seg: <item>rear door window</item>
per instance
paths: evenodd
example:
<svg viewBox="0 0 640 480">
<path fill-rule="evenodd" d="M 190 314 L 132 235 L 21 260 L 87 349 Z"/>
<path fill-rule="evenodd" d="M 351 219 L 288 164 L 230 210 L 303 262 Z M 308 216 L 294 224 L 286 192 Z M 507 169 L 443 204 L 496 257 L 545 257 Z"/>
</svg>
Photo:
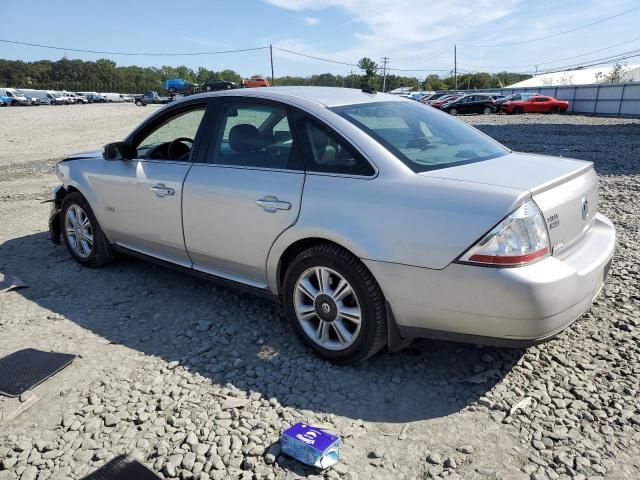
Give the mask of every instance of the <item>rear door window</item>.
<svg viewBox="0 0 640 480">
<path fill-rule="evenodd" d="M 306 170 L 310 172 L 329 173 L 346 175 L 371 176 L 375 174 L 375 170 L 367 160 L 352 146 L 348 142 L 327 126 L 306 116 L 301 115 L 296 120 L 300 136 Z"/>
</svg>

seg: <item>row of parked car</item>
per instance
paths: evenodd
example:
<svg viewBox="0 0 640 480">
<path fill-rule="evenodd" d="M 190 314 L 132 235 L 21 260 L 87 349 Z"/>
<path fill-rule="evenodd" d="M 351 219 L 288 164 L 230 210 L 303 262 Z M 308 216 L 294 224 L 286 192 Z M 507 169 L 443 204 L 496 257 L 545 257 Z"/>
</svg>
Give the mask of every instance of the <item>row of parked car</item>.
<svg viewBox="0 0 640 480">
<path fill-rule="evenodd" d="M 0 106 L 27 106 L 50 105 L 66 105 L 75 104 L 133 102 L 135 98 L 131 95 L 115 93 L 81 92 L 77 92 L 28 89 L 0 88 Z"/>
<path fill-rule="evenodd" d="M 490 93 L 442 92 L 424 95 L 419 98 L 411 97 L 411 98 L 453 115 L 466 114 L 491 114 L 501 112 L 509 114 L 538 113 L 558 113 L 565 112 L 568 108 L 568 102 L 537 93 L 517 93 L 506 96 Z"/>
</svg>

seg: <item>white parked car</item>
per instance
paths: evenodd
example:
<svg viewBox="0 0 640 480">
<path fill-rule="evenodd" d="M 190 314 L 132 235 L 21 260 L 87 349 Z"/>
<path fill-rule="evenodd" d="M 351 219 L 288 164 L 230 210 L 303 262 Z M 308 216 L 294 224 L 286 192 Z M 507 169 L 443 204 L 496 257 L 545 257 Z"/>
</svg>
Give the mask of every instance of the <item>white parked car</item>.
<svg viewBox="0 0 640 480">
<path fill-rule="evenodd" d="M 11 99 L 10 103 L 12 106 L 21 105 L 26 106 L 31 105 L 31 100 L 28 98 L 17 89 L 13 88 L 0 88 L 0 95 L 8 97 Z"/>
</svg>

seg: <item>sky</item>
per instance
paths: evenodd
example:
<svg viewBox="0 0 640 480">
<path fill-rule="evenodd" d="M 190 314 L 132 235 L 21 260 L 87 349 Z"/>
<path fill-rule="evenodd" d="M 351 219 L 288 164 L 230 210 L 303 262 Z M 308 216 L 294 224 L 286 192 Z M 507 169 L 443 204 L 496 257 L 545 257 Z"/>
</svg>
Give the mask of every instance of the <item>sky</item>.
<svg viewBox="0 0 640 480">
<path fill-rule="evenodd" d="M 528 41 L 575 28 L 640 6 L 640 0 L 316 0 L 274 0 L 210 1 L 118 0 L 88 2 L 76 0 L 23 0 L 4 10 L 0 39 L 80 49 L 140 53 L 192 53 L 251 48 L 272 45 L 279 48 L 353 64 L 366 55 L 380 64 L 383 56 L 388 56 L 390 69 L 422 70 L 418 72 L 390 72 L 423 78 L 430 73 L 445 75 L 453 68 L 453 45 L 457 44 L 458 71 L 530 71 L 548 69 L 633 50 L 640 50 L 640 9 L 587 28 L 539 41 Z M 110 58 L 120 65 L 205 67 L 212 70 L 232 69 L 244 76 L 270 74 L 269 50 L 213 55 L 169 56 L 131 56 L 82 53 L 0 43 L 0 58 L 30 61 L 42 59 L 76 58 L 91 60 Z M 325 62 L 295 55 L 273 48 L 275 76 L 326 73 L 347 74 L 358 67 Z M 561 60 L 577 55 L 583 55 L 577 59 Z M 16 21 L 8 21 L 7 15 L 16 17 Z M 640 63 L 640 57 L 626 62 Z M 617 44 L 614 48 L 590 53 Z M 491 46 L 517 42 L 511 46 Z"/>
</svg>

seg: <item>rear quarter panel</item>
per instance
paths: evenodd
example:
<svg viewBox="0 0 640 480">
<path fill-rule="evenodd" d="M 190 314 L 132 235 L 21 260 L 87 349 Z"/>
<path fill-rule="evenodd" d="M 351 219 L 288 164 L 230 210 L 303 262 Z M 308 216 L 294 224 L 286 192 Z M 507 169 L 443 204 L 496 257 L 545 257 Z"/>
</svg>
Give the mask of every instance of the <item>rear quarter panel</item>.
<svg viewBox="0 0 640 480">
<path fill-rule="evenodd" d="M 401 178 L 378 177 L 370 179 L 308 174 L 305 182 L 300 214 L 297 223 L 279 237 L 270 251 L 267 268 L 269 287 L 277 293 L 277 269 L 279 260 L 287 247 L 299 240 L 307 238 L 320 238 L 336 242 L 362 259 L 410 265 L 442 270 L 473 244 L 525 198 L 529 196 L 529 192 L 505 187 L 498 187 L 461 181 L 426 178 L 412 173 Z"/>
</svg>

